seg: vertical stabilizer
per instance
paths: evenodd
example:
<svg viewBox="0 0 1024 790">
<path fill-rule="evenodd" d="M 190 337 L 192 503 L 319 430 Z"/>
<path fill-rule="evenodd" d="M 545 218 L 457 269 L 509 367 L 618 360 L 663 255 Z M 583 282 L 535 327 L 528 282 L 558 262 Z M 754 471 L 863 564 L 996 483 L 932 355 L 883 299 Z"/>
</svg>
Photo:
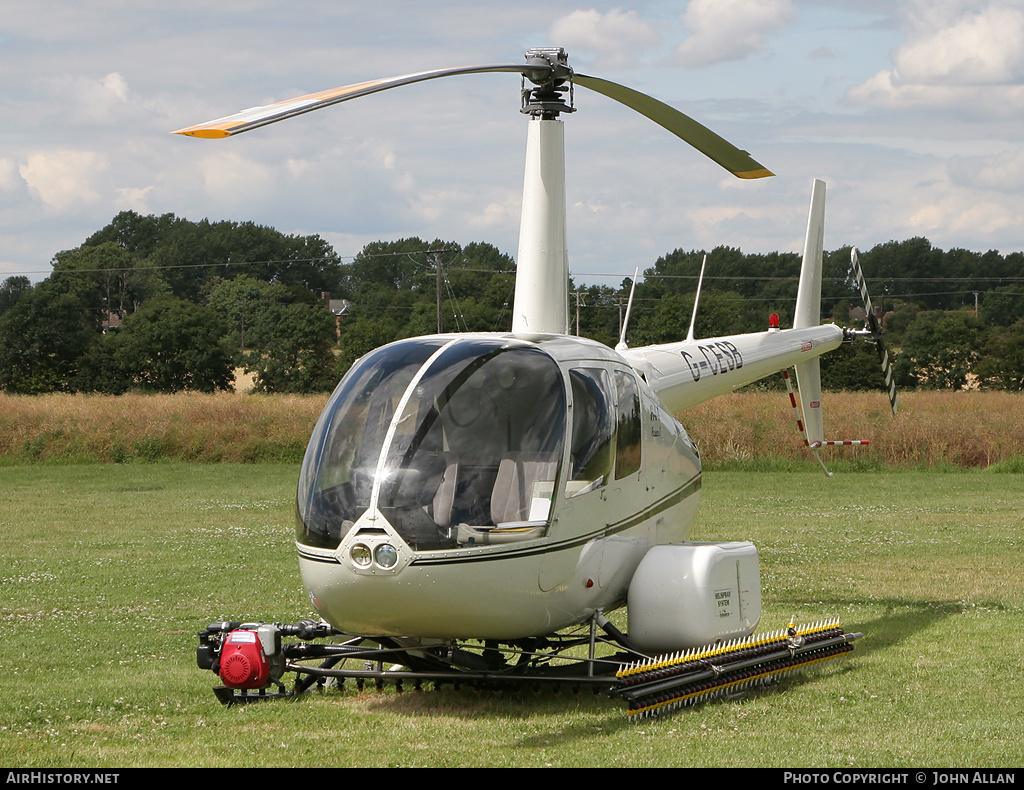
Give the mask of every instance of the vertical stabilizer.
<svg viewBox="0 0 1024 790">
<path fill-rule="evenodd" d="M 824 442 L 824 435 L 823 418 L 821 404 L 821 383 L 819 358 L 815 358 L 796 364 L 795 369 L 807 442 L 812 449 L 821 446 Z"/>
<path fill-rule="evenodd" d="M 802 328 L 819 325 L 820 321 L 820 312 L 822 269 L 825 201 L 825 182 L 815 179 L 813 183 L 812 193 L 794 321 L 794 328 Z"/>
<path fill-rule="evenodd" d="M 811 201 L 794 320 L 794 329 L 813 327 L 820 325 L 825 199 L 825 182 L 815 179 L 813 183 Z M 807 442 L 814 448 L 824 442 L 823 417 L 821 407 L 820 359 L 816 356 L 795 365 L 796 375 Z"/>
</svg>

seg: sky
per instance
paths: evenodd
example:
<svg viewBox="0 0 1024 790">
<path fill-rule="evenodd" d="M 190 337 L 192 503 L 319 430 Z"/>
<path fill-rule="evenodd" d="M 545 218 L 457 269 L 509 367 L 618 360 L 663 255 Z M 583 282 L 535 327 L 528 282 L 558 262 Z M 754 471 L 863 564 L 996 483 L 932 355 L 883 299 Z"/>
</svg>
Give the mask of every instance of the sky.
<svg viewBox="0 0 1024 790">
<path fill-rule="evenodd" d="M 346 259 L 370 242 L 412 237 L 493 244 L 513 257 L 517 251 L 527 120 L 519 111 L 519 77 L 506 74 L 466 75 L 399 88 L 311 113 L 225 140 L 202 140 L 169 134 L 176 129 L 321 89 L 449 66 L 520 62 L 529 47 L 563 46 L 574 69 L 649 93 L 713 129 L 777 175 L 756 181 L 737 179 L 664 130 L 607 98 L 578 87 L 565 122 L 569 253 L 574 278 L 613 285 L 669 252 L 727 245 L 751 253 L 801 250 L 813 178 L 827 181 L 826 250 L 926 236 L 937 248 L 1024 251 L 1024 2 L 1017 0 L 721 0 L 594 2 L 460 0 L 455 2 L 207 0 L 7 0 L 0 24 L 0 276 L 47 277 L 54 254 L 77 246 L 121 211 L 262 223 L 288 234 L 318 234 Z"/>
</svg>

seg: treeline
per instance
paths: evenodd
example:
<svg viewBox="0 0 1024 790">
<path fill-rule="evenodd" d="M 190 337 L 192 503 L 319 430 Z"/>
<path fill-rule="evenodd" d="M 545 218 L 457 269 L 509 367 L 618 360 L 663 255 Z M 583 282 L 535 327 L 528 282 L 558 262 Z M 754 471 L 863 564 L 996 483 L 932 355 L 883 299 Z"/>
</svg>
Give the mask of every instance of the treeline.
<svg viewBox="0 0 1024 790">
<path fill-rule="evenodd" d="M 450 321 L 447 329 L 509 329 L 513 261 L 488 244 L 426 243 L 420 240 L 370 245 L 346 264 L 320 236 L 291 236 L 251 223 L 191 221 L 170 215 L 144 216 L 127 210 L 75 249 L 56 254 L 51 275 L 34 286 L 25 276 L 9 277 L 0 286 L 0 388 L 10 393 L 215 391 L 231 388 L 236 367 L 245 369 L 259 392 L 309 393 L 330 391 L 355 359 L 377 346 L 398 338 L 436 331 L 435 260 L 445 261 L 446 302 L 458 305 L 458 322 Z M 329 309 L 330 299 L 345 300 L 353 307 L 337 318 Z"/>
<path fill-rule="evenodd" d="M 235 368 L 245 368 L 258 392 L 328 392 L 356 358 L 385 342 L 437 331 L 439 294 L 443 331 L 509 331 L 514 287 L 514 260 L 487 243 L 459 244 L 415 238 L 369 245 L 347 263 L 320 236 L 289 236 L 253 223 L 214 222 L 123 212 L 77 248 L 55 255 L 52 275 L 34 286 L 26 277 L 10 277 L 0 285 L 0 388 L 12 393 L 213 391 L 231 388 Z M 960 389 L 974 386 L 1018 390 L 1024 387 L 1024 255 L 939 250 L 920 238 L 880 245 L 859 255 L 880 312 L 901 387 Z M 779 313 L 784 327 L 791 322 L 801 259 L 796 253 L 749 254 L 721 246 L 710 251 L 695 329 L 697 337 L 764 330 L 769 312 Z M 704 251 L 675 251 L 657 260 L 637 286 L 626 338 L 632 346 L 685 338 Z M 572 330 L 613 346 L 618 341 L 632 282 L 626 277 L 617 286 L 569 284 Z M 848 327 L 862 325 L 852 313 L 861 303 L 847 248 L 825 253 L 822 317 Z M 861 342 L 823 359 L 823 384 L 831 389 L 861 390 L 882 386 L 874 348 Z"/>
<path fill-rule="evenodd" d="M 896 382 L 901 388 L 942 389 L 987 388 L 1013 390 L 1024 389 L 1024 253 L 972 252 L 960 249 L 944 251 L 933 247 L 927 239 L 916 238 L 901 242 L 889 242 L 858 253 L 875 309 L 880 315 L 887 348 L 894 360 Z M 783 326 L 792 321 L 800 264 L 798 254 L 745 255 L 736 249 L 721 247 L 708 253 L 707 272 L 696 327 L 698 337 L 762 329 L 768 312 L 779 312 Z M 648 304 L 648 319 L 637 325 L 638 342 L 661 342 L 667 328 L 678 333 L 687 326 L 704 252 L 676 250 L 645 271 L 645 283 L 636 290 Z M 822 315 L 842 326 L 863 327 L 855 316 L 862 303 L 850 260 L 849 246 L 823 254 Z M 823 384 L 832 389 L 867 390 L 882 385 L 873 347 L 861 342 L 822 359 Z"/>
</svg>

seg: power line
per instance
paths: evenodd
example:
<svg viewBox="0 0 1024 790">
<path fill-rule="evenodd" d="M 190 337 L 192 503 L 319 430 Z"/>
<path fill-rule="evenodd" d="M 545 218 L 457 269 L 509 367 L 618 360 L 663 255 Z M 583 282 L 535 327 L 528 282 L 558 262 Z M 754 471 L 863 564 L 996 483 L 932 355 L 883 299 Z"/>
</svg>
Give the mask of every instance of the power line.
<svg viewBox="0 0 1024 790">
<path fill-rule="evenodd" d="M 136 272 L 146 270 L 158 270 L 214 267 L 270 265 L 319 262 L 330 260 L 324 256 L 308 258 L 275 259 L 256 261 L 222 261 L 186 264 L 145 264 L 141 266 L 99 268 L 95 269 L 66 269 L 58 271 L 52 268 L 48 270 L 30 270 L 9 272 L 5 273 L 11 276 L 33 274 L 53 274 L 65 272 L 93 273 L 100 272 Z M 340 261 L 373 258 L 393 257 L 459 251 L 455 248 L 446 248 L 434 249 L 380 253 L 362 253 L 346 256 L 334 256 Z"/>
<path fill-rule="evenodd" d="M 323 256 L 308 258 L 273 259 L 253 261 L 222 261 L 182 264 L 145 264 L 138 266 L 50 270 L 30 270 L 7 272 L 7 276 L 35 274 L 106 273 L 157 271 L 206 268 L 288 265 L 308 263 L 334 263 L 329 259 Z M 992 276 L 928 277 L 867 277 L 866 282 L 883 283 L 941 282 L 948 283 L 1005 283 L 1010 284 L 1024 282 L 1024 276 Z M 340 261 L 407 256 L 413 264 L 428 269 L 430 265 L 414 260 L 411 256 L 460 251 L 456 248 L 432 249 L 337 256 Z M 744 281 L 748 282 L 797 281 L 797 275 L 787 276 L 743 275 L 705 275 L 705 281 Z M 634 272 L 611 273 L 605 272 L 570 272 L 570 277 L 586 277 L 631 279 Z M 655 280 L 698 280 L 698 275 L 677 275 L 653 273 L 646 273 L 641 276 L 642 281 Z M 500 269 L 465 267 L 457 267 L 455 271 L 470 273 L 515 274 L 515 269 Z M 834 281 L 840 278 L 828 278 Z"/>
</svg>

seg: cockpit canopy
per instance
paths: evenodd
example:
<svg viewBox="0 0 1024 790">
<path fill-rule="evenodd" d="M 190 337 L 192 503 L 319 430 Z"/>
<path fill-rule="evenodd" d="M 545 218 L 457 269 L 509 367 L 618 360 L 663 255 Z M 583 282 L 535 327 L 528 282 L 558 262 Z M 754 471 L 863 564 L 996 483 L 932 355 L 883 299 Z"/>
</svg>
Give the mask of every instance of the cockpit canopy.
<svg viewBox="0 0 1024 790">
<path fill-rule="evenodd" d="M 557 362 L 537 346 L 498 336 L 491 338 L 417 338 L 380 347 L 357 362 L 338 385 L 314 429 L 301 469 L 298 490 L 298 541 L 314 547 L 335 548 L 371 504 L 415 551 L 434 550 L 542 536 L 547 527 L 563 451 L 567 412 L 565 384 Z"/>
</svg>

